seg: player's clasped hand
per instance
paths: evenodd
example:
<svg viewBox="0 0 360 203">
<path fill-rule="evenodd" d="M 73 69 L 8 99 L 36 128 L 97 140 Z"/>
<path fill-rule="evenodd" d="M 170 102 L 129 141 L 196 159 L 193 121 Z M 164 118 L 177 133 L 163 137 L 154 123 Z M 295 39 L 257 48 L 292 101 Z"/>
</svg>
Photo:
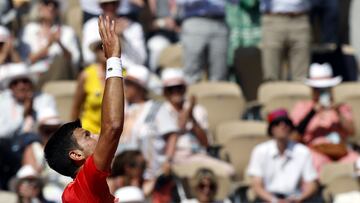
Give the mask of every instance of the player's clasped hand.
<svg viewBox="0 0 360 203">
<path fill-rule="evenodd" d="M 106 58 L 115 57 L 120 57 L 121 53 L 121 46 L 119 36 L 116 34 L 115 29 L 115 20 L 111 19 L 107 16 L 100 16 L 98 22 L 100 35 L 103 43 L 103 50 Z"/>
</svg>

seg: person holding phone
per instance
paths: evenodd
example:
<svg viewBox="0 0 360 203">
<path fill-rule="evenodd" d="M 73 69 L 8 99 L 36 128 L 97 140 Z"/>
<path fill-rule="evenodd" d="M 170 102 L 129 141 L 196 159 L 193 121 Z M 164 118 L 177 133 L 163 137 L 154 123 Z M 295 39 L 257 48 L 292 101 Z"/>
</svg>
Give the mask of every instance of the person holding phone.
<svg viewBox="0 0 360 203">
<path fill-rule="evenodd" d="M 301 140 L 312 149 L 312 156 L 315 166 L 318 171 L 321 171 L 322 166 L 333 161 L 350 162 L 354 162 L 358 159 L 359 155 L 346 147 L 345 142 L 346 138 L 353 135 L 355 130 L 352 113 L 350 106 L 346 104 L 337 104 L 333 102 L 332 88 L 340 83 L 342 80 L 341 76 L 333 77 L 332 68 L 328 63 L 321 64 L 315 63 L 310 66 L 309 76 L 304 83 L 312 88 L 312 101 L 301 101 L 296 104 L 292 112 L 291 117 L 294 123 L 297 127 L 297 131 L 301 136 Z"/>
</svg>

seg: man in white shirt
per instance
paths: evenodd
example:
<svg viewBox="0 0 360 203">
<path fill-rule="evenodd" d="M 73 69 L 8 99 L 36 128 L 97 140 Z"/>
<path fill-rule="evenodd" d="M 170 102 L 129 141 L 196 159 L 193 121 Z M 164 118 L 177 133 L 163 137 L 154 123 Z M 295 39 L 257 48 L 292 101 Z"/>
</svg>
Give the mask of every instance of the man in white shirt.
<svg viewBox="0 0 360 203">
<path fill-rule="evenodd" d="M 188 101 L 186 98 L 186 86 L 184 71 L 180 68 L 167 68 L 162 71 L 161 77 L 163 85 L 163 93 L 166 100 L 163 106 L 169 113 L 176 123 L 180 131 L 177 142 L 173 162 L 176 165 L 183 165 L 200 164 L 205 167 L 216 168 L 231 176 L 235 175 L 235 169 L 231 164 L 207 155 L 206 150 L 209 145 L 210 145 L 211 141 L 208 136 L 208 115 L 206 110 L 203 106 L 196 104 L 195 97 L 191 97 Z"/>
<path fill-rule="evenodd" d="M 270 113 L 268 117 L 269 124 L 268 133 L 273 139 L 258 145 L 254 149 L 252 153 L 248 169 L 248 173 L 251 177 L 251 185 L 257 196 L 260 201 L 273 202 L 306 202 L 313 196 L 317 189 L 316 178 L 317 180 L 317 174 L 312 163 L 310 151 L 307 147 L 303 145 L 290 140 L 290 136 L 294 129 L 294 126 L 288 116 L 286 110 L 279 109 Z"/>
<path fill-rule="evenodd" d="M 128 18 L 118 17 L 117 12 L 120 2 L 119 0 L 98 0 L 101 8 L 104 15 L 109 16 L 113 19 L 116 19 L 116 30 L 117 34 L 121 36 L 122 51 L 123 50 L 121 58 L 125 67 L 130 63 L 141 64 L 142 66 L 145 62 L 147 55 L 145 46 L 144 33 L 142 28 L 140 24 L 136 22 L 129 20 Z M 88 20 L 84 25 L 83 31 L 82 48 L 84 61 L 87 65 L 95 61 L 95 57 L 94 53 L 90 50 L 89 45 L 93 40 L 94 36 L 98 35 L 98 17 Z"/>
</svg>

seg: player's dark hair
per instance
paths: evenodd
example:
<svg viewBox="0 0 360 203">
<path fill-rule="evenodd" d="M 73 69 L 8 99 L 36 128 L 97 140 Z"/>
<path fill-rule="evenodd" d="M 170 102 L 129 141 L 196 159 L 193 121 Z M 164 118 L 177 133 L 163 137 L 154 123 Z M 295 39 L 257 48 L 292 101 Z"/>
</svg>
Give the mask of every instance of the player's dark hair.
<svg viewBox="0 0 360 203">
<path fill-rule="evenodd" d="M 81 128 L 81 124 L 80 120 L 75 120 L 77 121 L 70 122 L 63 125 L 50 137 L 44 149 L 45 158 L 52 169 L 65 176 L 74 177 L 79 167 L 75 163 L 69 156 L 69 151 L 82 148 L 78 144 L 73 135 L 73 131 L 77 128 Z"/>
</svg>

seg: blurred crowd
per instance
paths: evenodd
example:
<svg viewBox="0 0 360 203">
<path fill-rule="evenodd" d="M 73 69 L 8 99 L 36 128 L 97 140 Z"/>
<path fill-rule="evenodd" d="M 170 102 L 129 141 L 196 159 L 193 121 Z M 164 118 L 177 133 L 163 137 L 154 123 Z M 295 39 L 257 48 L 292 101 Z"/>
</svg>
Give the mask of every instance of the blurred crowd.
<svg viewBox="0 0 360 203">
<path fill-rule="evenodd" d="M 98 15 L 106 15 L 116 21 L 116 31 L 122 43 L 122 63 L 126 70 L 125 85 L 125 95 L 126 103 L 124 128 L 108 182 L 110 190 L 122 202 L 152 202 L 156 203 L 177 202 L 187 203 L 208 202 L 287 202 L 326 202 L 323 183 L 321 177 L 327 165 L 335 163 L 350 167 L 353 177 L 360 172 L 360 139 L 352 138 L 359 134 L 356 129 L 357 115 L 350 104 L 335 102 L 334 88 L 344 82 L 357 81 L 360 72 L 360 0 L 60 0 L 0 0 L 0 200 L 9 202 L 14 194 L 14 202 L 61 202 L 62 191 L 71 179 L 55 172 L 46 164 L 43 149 L 52 133 L 65 122 L 80 119 L 83 128 L 94 134 L 100 134 L 101 106 L 105 77 L 106 60 L 98 30 Z M 228 103 L 224 102 L 214 106 L 202 105 L 201 93 L 188 93 L 192 86 L 207 83 L 220 84 L 224 83 L 235 84 L 248 104 L 245 113 L 235 120 L 255 120 L 267 124 L 260 141 L 252 146 L 249 153 L 245 153 L 246 148 L 236 147 L 235 157 L 245 156 L 246 169 L 239 170 L 226 152 L 230 152 L 226 144 L 220 143 L 213 117 L 220 116 L 209 113 L 214 109 L 225 110 Z M 290 84 L 302 84 L 309 88 L 309 98 L 297 100 L 289 109 L 286 105 L 264 112 L 256 102 L 260 84 L 286 81 Z M 42 90 L 49 84 L 57 81 L 74 81 L 75 85 L 69 106 L 60 106 L 56 97 Z M 360 202 L 360 187 L 358 181 L 352 181 L 359 189 L 332 194 L 330 202 Z M 54 93 L 67 91 L 69 86 L 58 86 Z M 208 89 L 202 93 L 214 91 L 228 93 L 220 88 Z M 67 118 L 59 116 L 66 110 L 70 112 Z"/>
</svg>

